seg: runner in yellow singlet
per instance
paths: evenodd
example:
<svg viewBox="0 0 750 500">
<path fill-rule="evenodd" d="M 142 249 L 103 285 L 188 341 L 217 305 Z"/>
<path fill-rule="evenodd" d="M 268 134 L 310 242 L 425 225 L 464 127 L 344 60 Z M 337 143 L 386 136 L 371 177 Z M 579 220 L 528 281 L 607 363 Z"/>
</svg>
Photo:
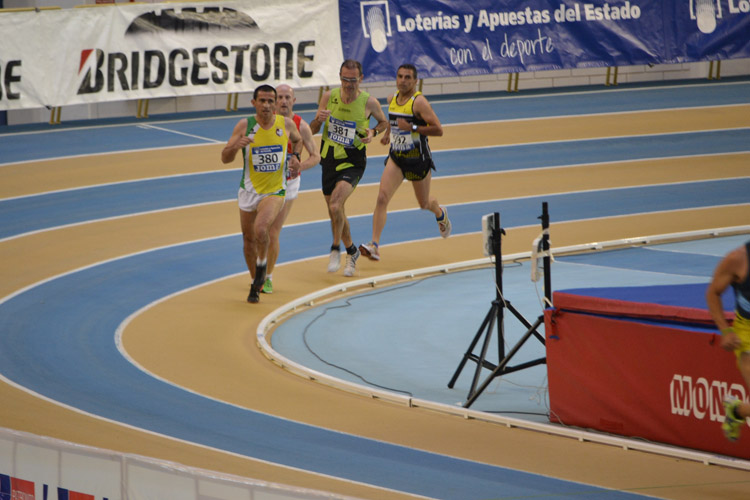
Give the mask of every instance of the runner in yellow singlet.
<svg viewBox="0 0 750 500">
<path fill-rule="evenodd" d="M 385 131 L 388 125 L 385 115 L 377 99 L 358 88 L 362 79 L 362 67 L 358 61 L 345 60 L 340 69 L 341 87 L 326 92 L 322 95 L 315 118 L 310 122 L 311 132 L 316 133 L 323 128 L 321 142 L 322 187 L 331 222 L 333 240 L 329 259 L 328 272 L 336 272 L 340 267 L 340 244 L 343 240 L 347 253 L 344 276 L 354 276 L 357 260 L 360 253 L 352 239 L 349 223 L 345 213 L 345 203 L 363 175 L 366 165 L 366 145 L 379 133 Z M 369 128 L 371 115 L 377 122 L 374 128 Z"/>
<path fill-rule="evenodd" d="M 746 389 L 750 390 L 750 240 L 745 245 L 728 253 L 717 266 L 706 294 L 707 305 L 713 319 L 721 333 L 721 347 L 735 353 L 738 368 L 745 382 Z M 735 441 L 739 438 L 741 429 L 750 415 L 750 404 L 728 393 L 724 400 L 725 418 L 722 428 L 727 439 Z M 725 317 L 721 297 L 724 291 L 730 286 L 734 288 L 735 300 L 735 317 L 731 327 Z"/>
<path fill-rule="evenodd" d="M 232 135 L 221 153 L 221 161 L 226 164 L 233 162 L 240 149 L 243 155 L 243 173 L 238 194 L 238 200 L 243 238 L 243 251 L 248 269 L 253 279 L 247 301 L 253 303 L 259 302 L 259 294 L 265 280 L 270 227 L 283 207 L 285 194 L 287 174 L 298 175 L 300 166 L 298 157 L 302 149 L 302 138 L 292 119 L 275 114 L 276 90 L 267 84 L 255 89 L 252 103 L 256 111 L 256 115 L 240 120 L 233 129 Z M 291 155 L 287 163 L 287 144 L 290 140 L 295 155 Z"/>
</svg>

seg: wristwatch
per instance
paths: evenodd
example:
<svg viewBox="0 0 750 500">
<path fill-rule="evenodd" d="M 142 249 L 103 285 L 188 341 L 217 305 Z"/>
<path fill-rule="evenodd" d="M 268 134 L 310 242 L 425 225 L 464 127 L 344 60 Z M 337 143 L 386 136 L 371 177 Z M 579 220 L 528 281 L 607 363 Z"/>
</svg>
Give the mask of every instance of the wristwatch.
<svg viewBox="0 0 750 500">
<path fill-rule="evenodd" d="M 411 129 L 413 132 L 417 132 L 418 126 L 419 125 L 413 124 L 412 125 Z"/>
</svg>

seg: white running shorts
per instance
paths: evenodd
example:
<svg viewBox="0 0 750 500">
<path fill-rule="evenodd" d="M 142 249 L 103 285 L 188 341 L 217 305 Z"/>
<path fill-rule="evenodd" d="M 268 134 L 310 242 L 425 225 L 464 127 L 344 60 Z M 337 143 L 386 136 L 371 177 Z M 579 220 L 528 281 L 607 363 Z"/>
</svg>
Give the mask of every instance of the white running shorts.
<svg viewBox="0 0 750 500">
<path fill-rule="evenodd" d="M 269 196 L 279 196 L 279 193 L 259 194 L 254 191 L 250 191 L 240 187 L 238 191 L 238 204 L 241 211 L 248 212 L 252 212 L 256 210 L 261 200 Z"/>
<path fill-rule="evenodd" d="M 295 178 L 287 181 L 286 196 L 286 200 L 292 200 L 296 199 L 299 193 L 301 182 L 301 178 L 299 175 Z"/>
</svg>

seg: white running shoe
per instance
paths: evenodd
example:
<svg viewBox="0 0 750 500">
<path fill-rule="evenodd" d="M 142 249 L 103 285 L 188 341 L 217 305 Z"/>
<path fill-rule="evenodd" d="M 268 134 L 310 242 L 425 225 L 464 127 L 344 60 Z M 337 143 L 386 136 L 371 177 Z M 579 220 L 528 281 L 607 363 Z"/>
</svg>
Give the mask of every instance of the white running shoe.
<svg viewBox="0 0 750 500">
<path fill-rule="evenodd" d="M 355 253 L 351 255 L 349 254 L 346 255 L 346 264 L 344 269 L 343 276 L 350 277 L 354 276 L 356 269 L 356 263 L 361 254 L 361 252 L 357 249 Z"/>
<path fill-rule="evenodd" d="M 340 250 L 332 249 L 330 253 L 328 268 L 328 273 L 333 273 L 337 272 L 340 268 L 341 264 L 340 254 L 341 254 Z"/>
<path fill-rule="evenodd" d="M 452 227 L 451 223 L 448 217 L 447 208 L 443 206 L 441 206 L 443 213 L 444 217 L 442 221 L 438 221 L 439 230 L 442 238 L 446 238 L 450 236 Z"/>
<path fill-rule="evenodd" d="M 380 260 L 378 244 L 371 242 L 370 243 L 364 244 L 359 245 L 359 250 L 362 255 L 374 261 L 378 261 Z"/>
</svg>

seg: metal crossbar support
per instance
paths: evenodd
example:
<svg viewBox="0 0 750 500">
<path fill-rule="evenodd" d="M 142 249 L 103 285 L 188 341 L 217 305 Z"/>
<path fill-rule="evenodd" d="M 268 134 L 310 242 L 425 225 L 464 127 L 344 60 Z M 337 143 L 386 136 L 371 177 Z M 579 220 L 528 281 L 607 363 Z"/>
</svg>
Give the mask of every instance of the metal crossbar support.
<svg viewBox="0 0 750 500">
<path fill-rule="evenodd" d="M 709 61 L 709 69 L 708 80 L 720 80 L 721 63 L 721 59 L 716 61 Z M 716 69 L 714 77 L 714 68 Z M 716 63 L 714 66 L 714 62 Z"/>
<path fill-rule="evenodd" d="M 615 66 L 616 67 L 607 67 L 605 86 L 618 86 L 618 77 L 619 67 Z"/>
<path fill-rule="evenodd" d="M 238 101 L 239 93 L 229 93 L 227 96 L 226 112 L 237 111 L 238 109 Z"/>
<path fill-rule="evenodd" d="M 52 125 L 57 125 L 61 123 L 61 107 L 53 107 L 51 110 L 50 119 L 49 123 Z"/>
<path fill-rule="evenodd" d="M 519 80 L 519 73 L 510 73 L 508 77 L 508 84 L 507 91 L 510 92 L 518 92 Z"/>
<path fill-rule="evenodd" d="M 551 258 L 549 236 L 549 226 L 550 222 L 547 202 L 543 202 L 542 209 L 542 214 L 538 217 L 540 220 L 542 228 L 542 238 L 541 242 L 544 255 L 543 259 L 544 279 L 544 293 L 547 307 L 552 307 L 552 295 L 551 272 Z"/>
<path fill-rule="evenodd" d="M 141 118 L 148 118 L 149 103 L 149 99 L 138 99 L 137 104 L 137 112 L 136 117 L 140 119 Z"/>
</svg>

